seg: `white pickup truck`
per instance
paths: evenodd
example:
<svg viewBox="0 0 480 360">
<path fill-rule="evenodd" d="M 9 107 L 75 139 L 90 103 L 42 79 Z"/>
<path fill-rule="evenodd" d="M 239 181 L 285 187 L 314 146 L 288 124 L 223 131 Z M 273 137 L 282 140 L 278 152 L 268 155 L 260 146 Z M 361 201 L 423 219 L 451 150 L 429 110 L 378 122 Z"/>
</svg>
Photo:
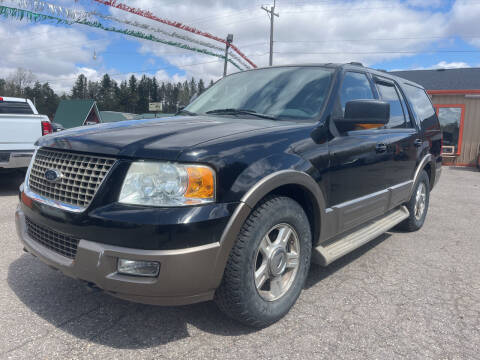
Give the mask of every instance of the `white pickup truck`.
<svg viewBox="0 0 480 360">
<path fill-rule="evenodd" d="M 29 167 L 28 166 L 34 151 L 34 144 L 39 137 L 52 133 L 52 126 L 47 116 L 43 115 L 39 115 L 37 110 L 31 101 L 27 99 L 7 97 L 0 97 L 0 171 L 4 169 L 17 169 Z"/>
</svg>

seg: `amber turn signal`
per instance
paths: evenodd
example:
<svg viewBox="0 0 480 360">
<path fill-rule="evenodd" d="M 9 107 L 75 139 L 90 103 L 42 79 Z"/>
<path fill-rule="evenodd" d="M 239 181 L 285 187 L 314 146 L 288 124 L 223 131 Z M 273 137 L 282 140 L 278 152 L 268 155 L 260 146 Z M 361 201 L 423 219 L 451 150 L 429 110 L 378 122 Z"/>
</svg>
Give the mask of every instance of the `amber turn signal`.
<svg viewBox="0 0 480 360">
<path fill-rule="evenodd" d="M 215 176 L 213 170 L 207 167 L 199 166 L 188 166 L 186 170 L 188 174 L 188 186 L 186 192 L 184 196 L 187 198 L 206 199 L 213 199 L 215 195 Z"/>
</svg>

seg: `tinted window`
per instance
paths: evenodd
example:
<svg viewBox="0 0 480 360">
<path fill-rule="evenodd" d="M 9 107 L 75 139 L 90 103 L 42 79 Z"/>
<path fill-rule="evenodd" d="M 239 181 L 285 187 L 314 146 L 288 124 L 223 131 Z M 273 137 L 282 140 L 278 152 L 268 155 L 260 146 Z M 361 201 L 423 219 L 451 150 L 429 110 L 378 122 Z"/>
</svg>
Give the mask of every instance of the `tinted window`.
<svg viewBox="0 0 480 360">
<path fill-rule="evenodd" d="M 27 102 L 12 102 L 0 101 L 0 114 L 33 114 L 32 110 Z"/>
<path fill-rule="evenodd" d="M 399 95 L 394 85 L 386 85 L 380 82 L 377 86 L 381 99 L 388 102 L 390 105 L 390 118 L 388 124 L 385 126 L 388 128 L 398 128 L 405 127 L 405 118 L 402 106 Z"/>
<path fill-rule="evenodd" d="M 410 103 L 414 111 L 418 121 L 422 122 L 429 119 L 435 115 L 435 111 L 432 105 L 428 96 L 423 89 L 418 88 L 410 85 L 404 85 L 403 88 Z"/>
<path fill-rule="evenodd" d="M 340 94 L 340 103 L 342 111 L 342 116 L 344 115 L 345 107 L 346 103 L 353 100 L 368 99 L 375 99 L 368 79 L 365 74 L 352 72 L 347 72 L 344 78 L 341 89 Z"/>
</svg>

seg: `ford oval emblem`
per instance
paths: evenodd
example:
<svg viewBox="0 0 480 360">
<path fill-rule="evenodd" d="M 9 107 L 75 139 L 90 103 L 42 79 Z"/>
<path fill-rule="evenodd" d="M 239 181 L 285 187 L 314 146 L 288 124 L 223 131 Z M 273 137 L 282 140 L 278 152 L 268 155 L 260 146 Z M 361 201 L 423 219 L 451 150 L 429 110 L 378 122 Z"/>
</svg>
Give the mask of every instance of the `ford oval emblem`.
<svg viewBox="0 0 480 360">
<path fill-rule="evenodd" d="M 55 169 L 49 169 L 45 171 L 44 176 L 47 181 L 53 183 L 61 181 L 63 175 L 59 170 Z"/>
</svg>

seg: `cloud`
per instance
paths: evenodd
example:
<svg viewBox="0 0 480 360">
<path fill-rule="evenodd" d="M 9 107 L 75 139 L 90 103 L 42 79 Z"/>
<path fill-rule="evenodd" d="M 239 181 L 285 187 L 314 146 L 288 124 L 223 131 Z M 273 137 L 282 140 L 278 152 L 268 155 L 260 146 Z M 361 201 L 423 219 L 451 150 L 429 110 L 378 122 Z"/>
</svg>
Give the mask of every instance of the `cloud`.
<svg viewBox="0 0 480 360">
<path fill-rule="evenodd" d="M 435 41 L 425 36 L 446 36 L 447 17 L 443 14 L 428 10 L 413 9 L 407 4 L 396 0 L 377 2 L 359 0 L 346 3 L 329 3 L 314 1 L 279 2 L 277 10 L 281 16 L 275 20 L 274 64 L 338 62 L 360 61 L 368 65 L 379 61 L 408 56 L 408 52 L 427 50 Z M 241 9 L 237 9 L 240 3 L 231 1 L 217 2 L 212 1 L 210 6 L 205 6 L 204 2 L 192 1 L 184 1 L 180 7 L 170 3 L 163 5 L 159 16 L 171 19 L 181 19 L 183 23 L 192 25 L 223 37 L 228 33 L 234 33 L 234 43 L 260 67 L 268 64 L 268 40 L 269 22 L 265 12 L 261 10 L 258 2 L 251 0 L 241 2 Z M 208 61 L 208 57 L 188 53 L 176 55 L 177 49 L 145 43 L 142 47 L 142 52 L 150 52 L 163 57 L 173 64 L 185 70 L 188 76 L 201 76 L 207 78 L 219 78 L 223 70 L 222 62 L 194 65 L 203 61 Z M 158 3 L 152 0 L 131 1 L 131 5 L 145 9 L 159 10 Z M 151 25 L 164 29 L 169 29 L 161 24 L 146 20 L 142 20 Z"/>
<path fill-rule="evenodd" d="M 468 63 L 464 62 L 450 62 L 442 61 L 432 67 L 435 68 L 443 68 L 447 69 L 458 68 L 463 68 L 470 67 L 470 65 Z"/>
<path fill-rule="evenodd" d="M 278 1 L 277 11 L 281 16 L 275 19 L 274 64 L 337 62 L 360 61 L 367 65 L 398 58 L 412 56 L 414 52 L 434 50 L 440 46 L 446 48 L 452 45 L 441 38 L 463 35 L 465 40 L 471 45 L 480 48 L 480 38 L 474 38 L 480 13 L 480 3 L 466 0 L 456 0 L 449 11 L 450 0 L 392 0 L 386 1 L 360 0 L 327 2 L 320 0 L 296 0 L 292 1 Z M 118 74 L 111 63 L 105 63 L 102 55 L 112 38 L 112 34 L 80 26 L 64 27 L 41 24 L 34 25 L 1 19 L 0 24 L 0 37 L 2 41 L 2 54 L 0 58 L 0 77 L 5 76 L 19 66 L 32 70 L 40 81 L 50 81 L 57 91 L 69 91 L 77 75 L 86 71 L 90 80 L 96 79 L 107 71 Z M 236 1 L 232 0 L 192 0 L 160 2 L 156 0 L 129 0 L 128 5 L 148 10 L 161 17 L 178 21 L 222 37 L 234 33 L 234 43 L 259 66 L 266 66 L 268 62 L 268 43 L 269 21 L 257 0 Z M 223 61 L 217 58 L 145 40 L 138 40 L 140 53 L 154 59 L 161 58 L 172 66 L 159 66 L 155 73 L 159 80 L 184 81 L 192 76 L 206 80 L 217 79 L 223 74 Z M 166 31 L 172 31 L 221 46 L 223 44 L 116 9 L 88 3 L 88 7 L 97 8 L 123 18 L 138 21 Z M 444 66 L 463 66 L 467 63 L 460 56 L 456 61 L 444 62 Z M 117 81 L 128 78 L 131 74 L 113 75 Z M 181 70 L 172 72 L 166 68 L 174 66 Z M 95 62 L 92 58 L 94 48 L 98 57 Z M 64 6 L 70 6 L 71 2 L 60 0 Z M 229 73 L 237 70 L 229 64 Z"/>
<path fill-rule="evenodd" d="M 2 39 L 2 54 L 0 58 L 0 77 L 6 77 L 18 67 L 31 69 L 38 81 L 51 83 L 55 90 L 62 92 L 70 88 L 75 78 L 81 71 L 80 64 L 92 64 L 93 48 L 100 52 L 105 49 L 109 41 L 104 38 L 96 41 L 88 38 L 86 33 L 76 28 L 61 28 L 53 25 L 39 24 L 34 25 L 17 22 L 0 22 L 0 39 Z"/>
</svg>

